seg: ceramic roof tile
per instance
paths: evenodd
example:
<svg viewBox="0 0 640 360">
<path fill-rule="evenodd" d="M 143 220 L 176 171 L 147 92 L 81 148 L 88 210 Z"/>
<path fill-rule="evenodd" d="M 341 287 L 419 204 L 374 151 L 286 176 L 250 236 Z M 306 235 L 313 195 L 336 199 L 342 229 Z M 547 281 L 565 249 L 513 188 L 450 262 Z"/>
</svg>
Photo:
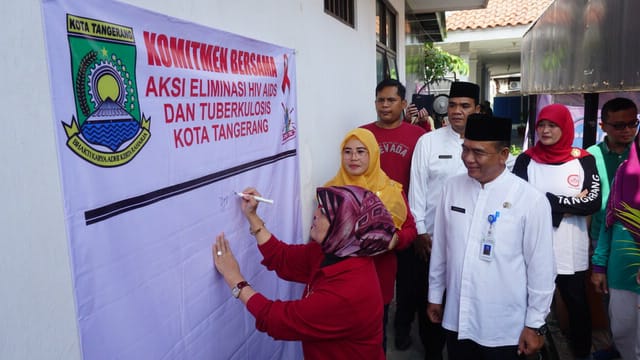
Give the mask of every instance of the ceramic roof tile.
<svg viewBox="0 0 640 360">
<path fill-rule="evenodd" d="M 448 31 L 481 29 L 529 24 L 536 20 L 554 0 L 489 0 L 486 8 L 484 9 L 457 11 L 447 13 L 446 24 Z"/>
</svg>

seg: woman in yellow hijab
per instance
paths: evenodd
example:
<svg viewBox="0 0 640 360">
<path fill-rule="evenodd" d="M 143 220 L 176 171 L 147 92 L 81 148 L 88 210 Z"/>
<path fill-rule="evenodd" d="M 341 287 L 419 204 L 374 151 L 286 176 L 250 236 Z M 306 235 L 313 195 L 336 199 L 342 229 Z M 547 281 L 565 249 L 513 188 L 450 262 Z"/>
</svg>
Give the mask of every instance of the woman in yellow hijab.
<svg viewBox="0 0 640 360">
<path fill-rule="evenodd" d="M 342 156 L 341 166 L 335 177 L 325 184 L 325 186 L 335 186 L 354 185 L 362 187 L 374 193 L 381 199 L 388 211 L 392 214 L 394 222 L 397 228 L 401 228 L 407 218 L 408 208 L 404 199 L 401 184 L 393 180 L 380 168 L 380 150 L 374 135 L 369 130 L 358 128 L 348 132 L 341 144 Z"/>
<path fill-rule="evenodd" d="M 396 230 L 397 240 L 389 248 L 401 250 L 407 248 L 416 237 L 417 233 L 414 219 L 409 210 L 408 202 L 402 190 L 402 185 L 390 178 L 380 167 L 380 148 L 373 133 L 363 128 L 357 128 L 347 133 L 341 144 L 341 165 L 335 177 L 325 184 L 325 186 L 335 186 L 356 185 L 375 193 L 381 200 L 392 216 Z M 397 269 L 397 260 L 395 252 L 388 251 L 374 257 L 376 269 L 382 292 L 384 307 L 383 330 L 384 334 L 383 345 L 386 344 L 386 326 L 388 315 L 388 308 L 394 293 L 394 287 Z"/>
</svg>

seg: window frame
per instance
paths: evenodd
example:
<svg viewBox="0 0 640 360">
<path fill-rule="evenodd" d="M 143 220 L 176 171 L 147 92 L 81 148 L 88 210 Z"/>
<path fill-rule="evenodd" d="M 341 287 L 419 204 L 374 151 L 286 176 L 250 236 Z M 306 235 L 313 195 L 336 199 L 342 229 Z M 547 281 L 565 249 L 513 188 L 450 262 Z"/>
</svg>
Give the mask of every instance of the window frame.
<svg viewBox="0 0 640 360">
<path fill-rule="evenodd" d="M 386 78 L 398 79 L 397 51 L 398 45 L 398 13 L 389 3 L 383 0 L 376 0 L 376 64 L 377 78 L 378 82 Z"/>
<path fill-rule="evenodd" d="M 324 12 L 339 21 L 350 27 L 355 29 L 355 19 L 356 17 L 355 0 L 324 0 Z"/>
</svg>

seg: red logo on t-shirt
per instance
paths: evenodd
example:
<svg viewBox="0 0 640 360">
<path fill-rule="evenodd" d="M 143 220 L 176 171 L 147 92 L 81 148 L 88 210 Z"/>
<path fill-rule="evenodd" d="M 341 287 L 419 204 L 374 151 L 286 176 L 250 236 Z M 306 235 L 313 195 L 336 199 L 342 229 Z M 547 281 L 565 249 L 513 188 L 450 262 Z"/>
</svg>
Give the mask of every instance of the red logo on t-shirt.
<svg viewBox="0 0 640 360">
<path fill-rule="evenodd" d="M 579 176 L 576 174 L 572 174 L 568 176 L 567 179 L 568 184 L 572 187 L 579 187 L 580 185 L 579 180 Z"/>
</svg>

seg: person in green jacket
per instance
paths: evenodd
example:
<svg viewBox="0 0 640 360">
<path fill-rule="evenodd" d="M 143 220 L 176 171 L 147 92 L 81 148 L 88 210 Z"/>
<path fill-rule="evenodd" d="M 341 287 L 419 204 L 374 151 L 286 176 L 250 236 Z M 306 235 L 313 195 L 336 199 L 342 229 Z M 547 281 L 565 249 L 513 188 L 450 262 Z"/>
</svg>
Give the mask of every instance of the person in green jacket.
<svg viewBox="0 0 640 360">
<path fill-rule="evenodd" d="M 623 359 L 640 359 L 640 318 L 637 307 L 640 303 L 640 285 L 636 282 L 640 252 L 637 243 L 639 234 L 633 222 L 629 222 L 630 208 L 640 209 L 640 194 L 638 187 L 640 168 L 638 161 L 638 141 L 630 148 L 620 147 L 628 157 L 615 173 L 615 177 L 609 176 L 609 169 L 615 165 L 615 158 L 612 154 L 600 151 L 599 168 L 604 166 L 608 176 L 601 176 L 602 183 L 606 183 L 607 188 L 603 187 L 603 194 L 609 195 L 606 208 L 598 214 L 600 218 L 592 222 L 592 235 L 594 231 L 594 225 L 599 224 L 596 249 L 592 257 L 593 270 L 592 279 L 596 291 L 610 295 L 609 312 L 612 335 L 615 344 Z M 608 124 L 607 136 L 604 145 L 610 145 L 612 137 L 619 140 L 633 139 L 636 134 L 638 124 L 636 107 L 630 100 L 617 98 L 607 103 L 603 109 L 603 131 Z M 612 107 L 619 110 L 605 112 L 605 107 L 611 102 L 618 107 Z M 609 161 L 614 164 L 606 164 L 607 155 Z M 607 146 L 599 149 L 607 151 Z M 623 105 L 627 108 L 619 108 Z"/>
<path fill-rule="evenodd" d="M 593 247 L 595 248 L 598 238 L 606 207 L 610 187 L 615 173 L 620 164 L 628 158 L 629 154 L 629 150 L 637 131 L 637 126 L 632 126 L 634 121 L 637 121 L 637 108 L 635 103 L 629 99 L 617 97 L 608 101 L 603 106 L 601 112 L 601 121 L 600 126 L 606 135 L 603 141 L 588 148 L 587 151 L 595 157 L 598 173 L 600 177 L 602 197 L 602 201 L 601 210 L 591 217 L 590 232 Z"/>
</svg>

